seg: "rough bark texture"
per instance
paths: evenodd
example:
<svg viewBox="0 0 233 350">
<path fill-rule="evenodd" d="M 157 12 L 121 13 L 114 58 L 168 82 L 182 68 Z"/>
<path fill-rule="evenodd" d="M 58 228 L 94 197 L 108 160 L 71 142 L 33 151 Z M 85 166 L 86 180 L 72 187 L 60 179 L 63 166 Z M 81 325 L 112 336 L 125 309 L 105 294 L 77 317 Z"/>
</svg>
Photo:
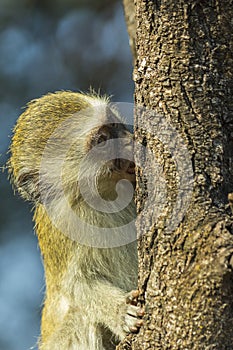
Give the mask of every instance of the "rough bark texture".
<svg viewBox="0 0 233 350">
<path fill-rule="evenodd" d="M 124 9 L 125 17 L 126 22 L 129 36 L 129 42 L 132 54 L 134 59 L 136 58 L 136 46 L 135 48 L 136 42 L 135 44 L 136 38 L 136 30 L 135 11 L 135 5 L 133 0 L 123 0 Z"/>
<path fill-rule="evenodd" d="M 166 117 L 179 132 L 188 148 L 193 166 L 194 180 L 192 200 L 184 218 L 178 227 L 172 233 L 165 230 L 166 217 L 170 216 L 177 194 L 176 184 L 179 180 L 174 159 L 157 137 L 158 124 L 150 114 L 141 113 L 136 116 L 136 139 L 151 150 L 163 170 L 167 187 L 167 204 L 164 212 L 156 222 L 153 218 L 157 209 L 152 205 L 140 216 L 137 224 L 138 232 L 142 235 L 139 241 L 139 285 L 142 290 L 141 302 L 146 304 L 145 324 L 138 335 L 129 337 L 117 349 L 199 349 L 233 349 L 233 275 L 232 271 L 233 251 L 233 231 L 232 214 L 228 200 L 229 193 L 233 192 L 233 5 L 231 0 L 187 0 L 181 1 L 167 0 L 155 1 L 135 0 L 137 33 L 136 40 L 137 61 L 135 67 L 134 76 L 136 87 L 136 104 L 151 109 Z M 155 174 L 155 164 L 145 158 L 145 167 L 138 170 L 138 187 L 137 198 L 138 212 L 142 211 L 146 198 L 146 183 L 143 176 L 144 172 Z M 136 159 L 143 157 L 138 151 Z"/>
</svg>

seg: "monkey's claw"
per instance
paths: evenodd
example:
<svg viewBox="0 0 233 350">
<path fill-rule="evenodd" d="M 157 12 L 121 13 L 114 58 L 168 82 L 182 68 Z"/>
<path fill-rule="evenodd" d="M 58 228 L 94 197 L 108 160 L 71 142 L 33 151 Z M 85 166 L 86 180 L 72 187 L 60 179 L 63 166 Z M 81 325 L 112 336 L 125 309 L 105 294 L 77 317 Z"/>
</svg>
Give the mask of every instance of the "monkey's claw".
<svg viewBox="0 0 233 350">
<path fill-rule="evenodd" d="M 143 325 L 143 320 L 140 318 L 143 317 L 145 312 L 143 308 L 139 306 L 137 306 L 138 301 L 139 291 L 135 290 L 130 292 L 126 299 L 127 308 L 125 318 L 125 322 L 124 331 L 128 333 L 133 331 L 133 333 L 138 332 L 139 328 Z"/>
<path fill-rule="evenodd" d="M 132 290 L 128 295 L 126 299 L 126 303 L 129 304 L 133 305 L 137 305 L 138 301 L 138 297 L 140 293 L 139 290 Z"/>
</svg>

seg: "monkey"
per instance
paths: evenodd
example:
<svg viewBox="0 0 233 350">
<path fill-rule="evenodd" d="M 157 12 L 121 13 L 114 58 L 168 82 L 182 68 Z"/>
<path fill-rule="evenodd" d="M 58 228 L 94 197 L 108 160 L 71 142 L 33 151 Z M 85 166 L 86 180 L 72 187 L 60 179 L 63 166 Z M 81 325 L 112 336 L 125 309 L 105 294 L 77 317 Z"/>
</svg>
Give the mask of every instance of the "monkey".
<svg viewBox="0 0 233 350">
<path fill-rule="evenodd" d="M 134 222 L 136 215 L 135 203 L 132 196 L 128 204 L 118 200 L 119 196 L 123 199 L 129 188 L 135 189 L 135 166 L 132 158 L 133 146 L 133 136 L 125 124 L 123 118 L 107 97 L 91 93 L 87 94 L 68 91 L 57 91 L 31 101 L 19 118 L 14 129 L 10 149 L 11 156 L 8 162 L 9 176 L 13 185 L 22 197 L 33 204 L 35 228 L 44 265 L 46 290 L 41 322 L 41 335 L 38 341 L 40 350 L 112 350 L 129 332 L 136 332 L 142 327 L 144 311 L 137 303 L 138 294 L 137 283 L 138 268 L 137 245 Z"/>
</svg>

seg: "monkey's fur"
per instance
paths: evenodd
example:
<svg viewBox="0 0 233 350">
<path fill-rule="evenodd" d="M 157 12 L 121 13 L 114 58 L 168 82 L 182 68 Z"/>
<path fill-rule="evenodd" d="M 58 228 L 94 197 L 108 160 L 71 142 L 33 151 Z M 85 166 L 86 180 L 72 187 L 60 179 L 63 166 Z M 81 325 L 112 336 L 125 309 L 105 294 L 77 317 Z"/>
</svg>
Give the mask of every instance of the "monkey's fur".
<svg viewBox="0 0 233 350">
<path fill-rule="evenodd" d="M 71 118 L 76 121 L 70 127 L 75 129 L 75 137 L 67 153 L 62 169 L 62 184 L 66 199 L 75 213 L 94 227 L 110 227 L 121 226 L 130 222 L 135 214 L 135 207 L 133 201 L 118 214 L 104 214 L 90 207 L 82 197 L 77 179 L 79 164 L 88 151 L 101 142 L 116 137 L 120 137 L 126 140 L 125 144 L 132 152 L 132 136 L 126 129 L 116 111 L 110 108 L 108 99 L 96 96 L 64 91 L 46 95 L 29 103 L 28 107 L 18 120 L 12 140 L 9 167 L 11 180 L 23 198 L 33 202 L 35 226 L 44 263 L 46 283 L 46 296 L 42 316 L 40 350 L 106 350 L 115 349 L 116 344 L 130 331 L 136 331 L 141 324 L 142 310 L 135 305 L 136 294 L 131 291 L 137 287 L 137 260 L 136 241 L 120 246 L 99 248 L 80 243 L 78 239 L 71 239 L 74 230 L 74 237 L 79 234 L 77 226 L 70 225 L 69 216 L 63 209 L 63 202 L 54 198 L 53 187 L 56 180 L 48 178 L 40 185 L 40 176 L 42 157 L 49 140 L 62 155 L 63 147 L 69 136 L 64 128 L 64 137 L 55 134 L 58 127 Z M 130 162 L 122 159 L 108 161 L 99 172 L 95 173 L 95 164 L 88 164 L 83 176 L 88 181 L 88 176 L 95 176 L 98 189 L 102 197 L 110 203 L 116 198 L 116 184 L 118 180 L 124 178 L 134 183 L 134 176 Z M 68 231 L 64 234 L 55 223 L 64 221 Z M 44 190 L 47 195 L 45 204 L 41 194 Z M 51 210 L 48 214 L 47 204 Z M 128 234 L 123 231 L 123 236 Z"/>
</svg>

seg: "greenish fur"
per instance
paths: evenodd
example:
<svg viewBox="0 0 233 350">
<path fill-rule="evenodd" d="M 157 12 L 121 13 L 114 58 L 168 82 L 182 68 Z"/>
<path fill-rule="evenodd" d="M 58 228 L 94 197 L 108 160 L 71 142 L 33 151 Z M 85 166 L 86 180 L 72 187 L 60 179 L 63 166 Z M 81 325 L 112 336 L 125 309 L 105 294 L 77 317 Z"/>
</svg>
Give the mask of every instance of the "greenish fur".
<svg viewBox="0 0 233 350">
<path fill-rule="evenodd" d="M 108 106 L 108 99 L 100 97 L 94 94 L 86 95 L 78 93 L 64 91 L 44 96 L 29 103 L 26 110 L 19 118 L 15 128 L 11 146 L 11 157 L 8 164 L 9 172 L 13 185 L 17 188 L 22 197 L 32 202 L 35 210 L 34 215 L 35 226 L 44 263 L 46 282 L 46 295 L 42 318 L 40 350 L 107 350 L 114 349 L 117 341 L 125 336 L 125 317 L 127 310 L 126 298 L 129 292 L 137 287 L 137 256 L 136 241 L 119 247 L 111 248 L 98 248 L 82 245 L 60 232 L 52 222 L 39 198 L 39 172 L 42 156 L 51 134 L 56 142 L 56 128 L 63 122 L 74 114 L 99 103 L 104 111 Z M 101 214 L 92 209 L 85 203 L 80 195 L 78 185 L 75 180 L 79 164 L 87 151 L 89 133 L 104 122 L 102 113 L 97 119 L 90 115 L 78 114 L 77 125 L 80 137 L 75 144 L 75 153 L 71 146 L 63 172 L 63 183 L 66 194 L 72 208 L 78 215 L 94 225 L 106 227 L 114 227 L 130 222 L 135 215 L 135 206 L 132 200 L 126 209 L 115 215 Z M 110 200 L 115 196 L 115 189 L 108 187 L 113 185 L 113 181 L 109 177 L 108 172 L 103 171 L 102 176 L 105 180 L 100 186 L 105 197 Z M 52 178 L 51 180 L 51 206 L 53 210 L 55 220 L 61 220 L 67 214 L 62 212 L 63 202 L 53 200 Z"/>
</svg>

